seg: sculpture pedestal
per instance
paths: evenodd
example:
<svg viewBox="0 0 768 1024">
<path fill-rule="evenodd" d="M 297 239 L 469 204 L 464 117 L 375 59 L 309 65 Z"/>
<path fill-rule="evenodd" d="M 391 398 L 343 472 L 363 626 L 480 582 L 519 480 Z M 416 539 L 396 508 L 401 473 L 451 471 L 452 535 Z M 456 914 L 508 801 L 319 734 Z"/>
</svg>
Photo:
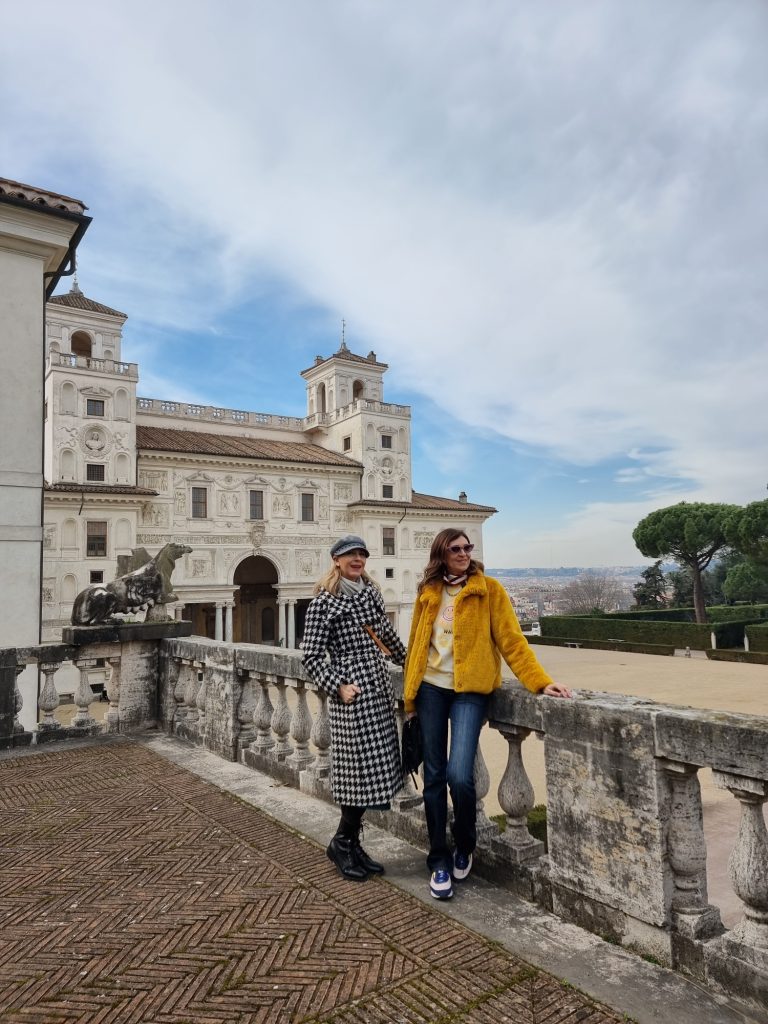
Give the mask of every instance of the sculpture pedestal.
<svg viewBox="0 0 768 1024">
<path fill-rule="evenodd" d="M 62 641 L 73 646 L 82 646 L 97 643 L 144 641 L 192 636 L 192 622 L 185 620 L 168 620 L 163 622 L 133 623 L 107 623 L 91 626 L 67 626 L 62 629 Z"/>
</svg>

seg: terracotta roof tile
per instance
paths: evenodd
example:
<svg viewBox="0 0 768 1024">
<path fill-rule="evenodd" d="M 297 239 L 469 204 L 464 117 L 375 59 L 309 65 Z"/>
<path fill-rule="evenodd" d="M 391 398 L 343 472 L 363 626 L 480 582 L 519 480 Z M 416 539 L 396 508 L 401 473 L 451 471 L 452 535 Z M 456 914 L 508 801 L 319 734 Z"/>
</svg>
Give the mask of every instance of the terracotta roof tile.
<svg viewBox="0 0 768 1024">
<path fill-rule="evenodd" d="M 494 507 L 477 504 L 436 496 L 428 495 L 413 491 L 411 501 L 399 501 L 395 499 L 364 499 L 350 503 L 350 506 L 366 506 L 402 508 L 409 508 L 440 511 L 479 511 L 493 513 L 499 511 Z"/>
<path fill-rule="evenodd" d="M 57 482 L 53 484 L 45 483 L 45 490 L 49 492 L 67 492 L 103 494 L 129 494 L 142 496 L 155 496 L 158 492 L 151 489 L 130 485 L 114 485 L 100 484 L 88 482 L 84 483 Z"/>
<path fill-rule="evenodd" d="M 151 450 L 206 455 L 216 455 L 323 465 L 333 465 L 360 468 L 358 463 L 344 456 L 307 442 L 273 441 L 254 437 L 218 434 L 186 430 L 144 426 L 137 426 L 137 448 L 141 450 Z"/>
<path fill-rule="evenodd" d="M 343 359 L 349 361 L 387 369 L 388 365 L 377 360 L 375 354 L 372 350 L 367 357 L 361 356 L 351 352 L 343 342 L 341 347 L 329 357 L 325 357 L 317 356 L 314 365 L 317 366 L 333 358 Z M 301 372 L 304 373 L 308 372 L 313 366 Z"/>
<path fill-rule="evenodd" d="M 44 209 L 81 215 L 89 208 L 83 203 L 77 199 L 33 186 L 8 179 L 0 178 L 0 199 L 8 199 Z"/>
<path fill-rule="evenodd" d="M 128 315 L 105 305 L 85 297 L 81 292 L 73 290 L 67 293 L 53 296 L 47 302 L 76 309 L 116 316 L 126 319 Z"/>
</svg>

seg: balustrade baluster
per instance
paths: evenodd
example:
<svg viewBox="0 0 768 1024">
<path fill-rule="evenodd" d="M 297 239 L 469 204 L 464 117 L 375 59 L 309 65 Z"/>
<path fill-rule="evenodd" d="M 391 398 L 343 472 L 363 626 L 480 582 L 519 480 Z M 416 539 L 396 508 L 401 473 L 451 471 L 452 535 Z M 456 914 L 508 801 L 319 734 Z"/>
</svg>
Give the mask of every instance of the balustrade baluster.
<svg viewBox="0 0 768 1024">
<path fill-rule="evenodd" d="M 531 835 L 527 827 L 527 815 L 534 805 L 534 791 L 523 764 L 521 748 L 523 740 L 531 733 L 530 729 L 514 726 L 505 726 L 499 730 L 508 743 L 508 760 L 498 791 L 499 803 L 506 816 L 506 829 L 504 833 L 494 838 L 491 844 L 493 850 L 519 863 L 536 859 L 544 853 L 544 844 Z"/>
<path fill-rule="evenodd" d="M 14 694 L 14 719 L 13 730 L 14 734 L 23 733 L 25 730 L 19 719 L 20 714 L 23 708 L 23 698 L 18 683 L 18 678 L 24 671 L 26 667 L 24 664 L 16 666 L 16 674 Z"/>
<path fill-rule="evenodd" d="M 204 738 L 206 731 L 206 710 L 207 688 L 208 682 L 204 665 L 201 664 L 197 672 L 197 676 L 199 683 L 195 699 L 195 703 L 197 710 L 197 723 L 200 738 Z"/>
<path fill-rule="evenodd" d="M 38 724 L 38 730 L 43 731 L 61 729 L 61 724 L 54 719 L 53 713 L 59 704 L 58 693 L 54 681 L 54 676 L 60 667 L 61 663 L 43 663 L 39 666 L 45 676 L 45 682 L 38 699 L 38 706 L 44 717 Z"/>
<path fill-rule="evenodd" d="M 271 726 L 274 709 L 269 694 L 270 681 L 275 677 L 265 673 L 259 680 L 260 690 L 254 714 L 254 720 L 257 730 L 257 736 L 251 746 L 255 753 L 262 754 L 267 754 L 275 745 L 271 730 Z"/>
<path fill-rule="evenodd" d="M 106 727 L 108 732 L 119 732 L 119 706 L 120 684 L 120 671 L 121 657 L 108 657 L 108 665 L 106 689 L 109 702 L 109 707 L 106 714 Z"/>
<path fill-rule="evenodd" d="M 175 685 L 173 689 L 173 698 L 175 702 L 175 706 L 173 714 L 173 722 L 177 723 L 184 720 L 186 712 L 185 705 L 185 696 L 188 683 L 188 675 L 191 663 L 189 659 L 181 658 L 178 664 L 178 673 Z"/>
<path fill-rule="evenodd" d="M 490 777 L 480 745 L 478 744 L 474 765 L 474 782 L 476 794 L 476 822 L 477 842 L 480 847 L 489 846 L 493 838 L 499 835 L 498 826 L 488 818 L 484 805 L 484 801 L 490 789 Z"/>
<path fill-rule="evenodd" d="M 691 939 L 707 939 L 722 931 L 719 910 L 708 904 L 706 866 L 706 841 L 704 836 L 701 793 L 697 766 L 665 759 L 659 759 L 670 787 L 671 806 L 669 812 L 668 845 L 668 860 L 674 874 L 675 887 L 671 904 L 677 930 Z"/>
<path fill-rule="evenodd" d="M 318 711 L 314 719 L 310 737 L 312 742 L 316 749 L 317 754 L 311 770 L 319 778 L 327 778 L 330 773 L 330 752 L 331 742 L 330 721 L 327 706 L 327 695 L 324 691 L 317 689 L 316 694 L 319 704 Z"/>
<path fill-rule="evenodd" d="M 725 938 L 762 951 L 768 950 L 768 835 L 762 808 L 768 797 L 768 781 L 741 776 L 719 771 L 713 771 L 714 782 L 721 788 L 727 789 L 741 803 L 741 818 L 735 844 L 729 859 L 729 871 L 735 893 L 744 904 L 744 915 L 741 921 Z M 768 967 L 768 957 L 765 957 L 765 967 Z"/>
<path fill-rule="evenodd" d="M 198 662 L 192 661 L 188 669 L 187 680 L 184 692 L 185 724 L 190 725 L 197 723 L 198 713 L 196 701 L 197 695 L 200 685 L 200 681 L 199 676 L 201 667 Z"/>
<path fill-rule="evenodd" d="M 89 671 L 96 665 L 96 660 L 92 658 L 86 658 L 75 661 L 80 674 L 79 684 L 75 699 L 78 709 L 71 725 L 80 728 L 88 728 L 95 725 L 95 720 L 89 713 L 89 706 L 93 699 L 93 694 L 89 682 Z"/>
<path fill-rule="evenodd" d="M 277 690 L 277 702 L 272 717 L 271 728 L 276 737 L 275 745 L 270 755 L 275 761 L 284 762 L 292 753 L 292 747 L 287 738 L 291 725 L 291 714 L 286 695 L 286 683 L 284 677 L 271 675 Z"/>
<path fill-rule="evenodd" d="M 300 772 L 314 762 L 314 756 L 309 750 L 309 741 L 312 729 L 312 717 L 308 707 L 305 683 L 301 680 L 295 678 L 297 704 L 292 716 L 290 734 L 295 743 L 293 752 L 285 761 Z"/>
<path fill-rule="evenodd" d="M 250 746 L 256 735 L 256 731 L 254 722 L 256 706 L 255 685 L 255 673 L 243 670 L 241 674 L 242 687 L 237 709 L 237 716 L 240 727 L 238 741 L 238 751 Z"/>
</svg>

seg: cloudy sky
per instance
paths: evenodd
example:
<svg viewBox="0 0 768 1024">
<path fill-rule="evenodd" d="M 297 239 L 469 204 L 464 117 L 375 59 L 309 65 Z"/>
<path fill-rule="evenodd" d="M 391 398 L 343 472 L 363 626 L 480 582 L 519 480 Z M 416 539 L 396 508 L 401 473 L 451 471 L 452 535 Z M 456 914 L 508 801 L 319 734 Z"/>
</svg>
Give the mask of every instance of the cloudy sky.
<svg viewBox="0 0 768 1024">
<path fill-rule="evenodd" d="M 389 363 L 384 398 L 413 406 L 415 487 L 423 491 L 493 504 L 501 510 L 486 527 L 486 560 L 490 566 L 639 564 L 630 533 L 644 513 L 681 500 L 746 502 L 764 498 L 768 473 L 768 202 L 768 6 L 761 0 L 578 0 L 481 0 L 471 5 L 452 0 L 208 0 L 28 2 L 6 9 L 0 43 L 0 174 L 81 198 L 95 218 L 78 252 L 83 292 L 129 314 L 123 358 L 140 363 L 140 394 L 270 412 L 303 415 L 306 397 L 298 372 L 337 347 L 343 317 L 350 348 Z"/>
</svg>

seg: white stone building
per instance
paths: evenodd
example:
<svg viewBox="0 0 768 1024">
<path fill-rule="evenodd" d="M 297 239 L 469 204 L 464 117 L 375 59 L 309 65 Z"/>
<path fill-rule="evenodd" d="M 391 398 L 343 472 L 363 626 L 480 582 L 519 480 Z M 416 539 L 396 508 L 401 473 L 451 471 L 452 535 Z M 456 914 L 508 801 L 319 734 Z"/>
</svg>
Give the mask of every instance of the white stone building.
<svg viewBox="0 0 768 1024">
<path fill-rule="evenodd" d="M 143 546 L 152 555 L 171 539 L 194 548 L 176 567 L 173 585 L 183 604 L 176 613 L 192 619 L 196 633 L 218 639 L 295 646 L 301 637 L 305 611 L 314 583 L 330 564 L 328 551 L 334 539 L 349 532 L 363 536 L 370 551 L 369 571 L 381 586 L 390 617 L 403 636 L 407 635 L 416 588 L 434 534 L 449 524 L 464 527 L 482 558 L 482 525 L 495 508 L 421 494 L 412 490 L 410 408 L 384 401 L 384 365 L 373 352 L 362 358 L 345 346 L 302 372 L 307 392 L 307 416 L 299 418 L 137 397 L 138 366 L 122 361 L 122 329 L 127 316 L 85 297 L 75 285 L 69 293 L 53 297 L 47 304 L 45 395 L 45 514 L 43 584 L 43 640 L 58 639 L 77 593 L 91 583 L 111 580 L 117 573 L 117 558 Z"/>
</svg>

